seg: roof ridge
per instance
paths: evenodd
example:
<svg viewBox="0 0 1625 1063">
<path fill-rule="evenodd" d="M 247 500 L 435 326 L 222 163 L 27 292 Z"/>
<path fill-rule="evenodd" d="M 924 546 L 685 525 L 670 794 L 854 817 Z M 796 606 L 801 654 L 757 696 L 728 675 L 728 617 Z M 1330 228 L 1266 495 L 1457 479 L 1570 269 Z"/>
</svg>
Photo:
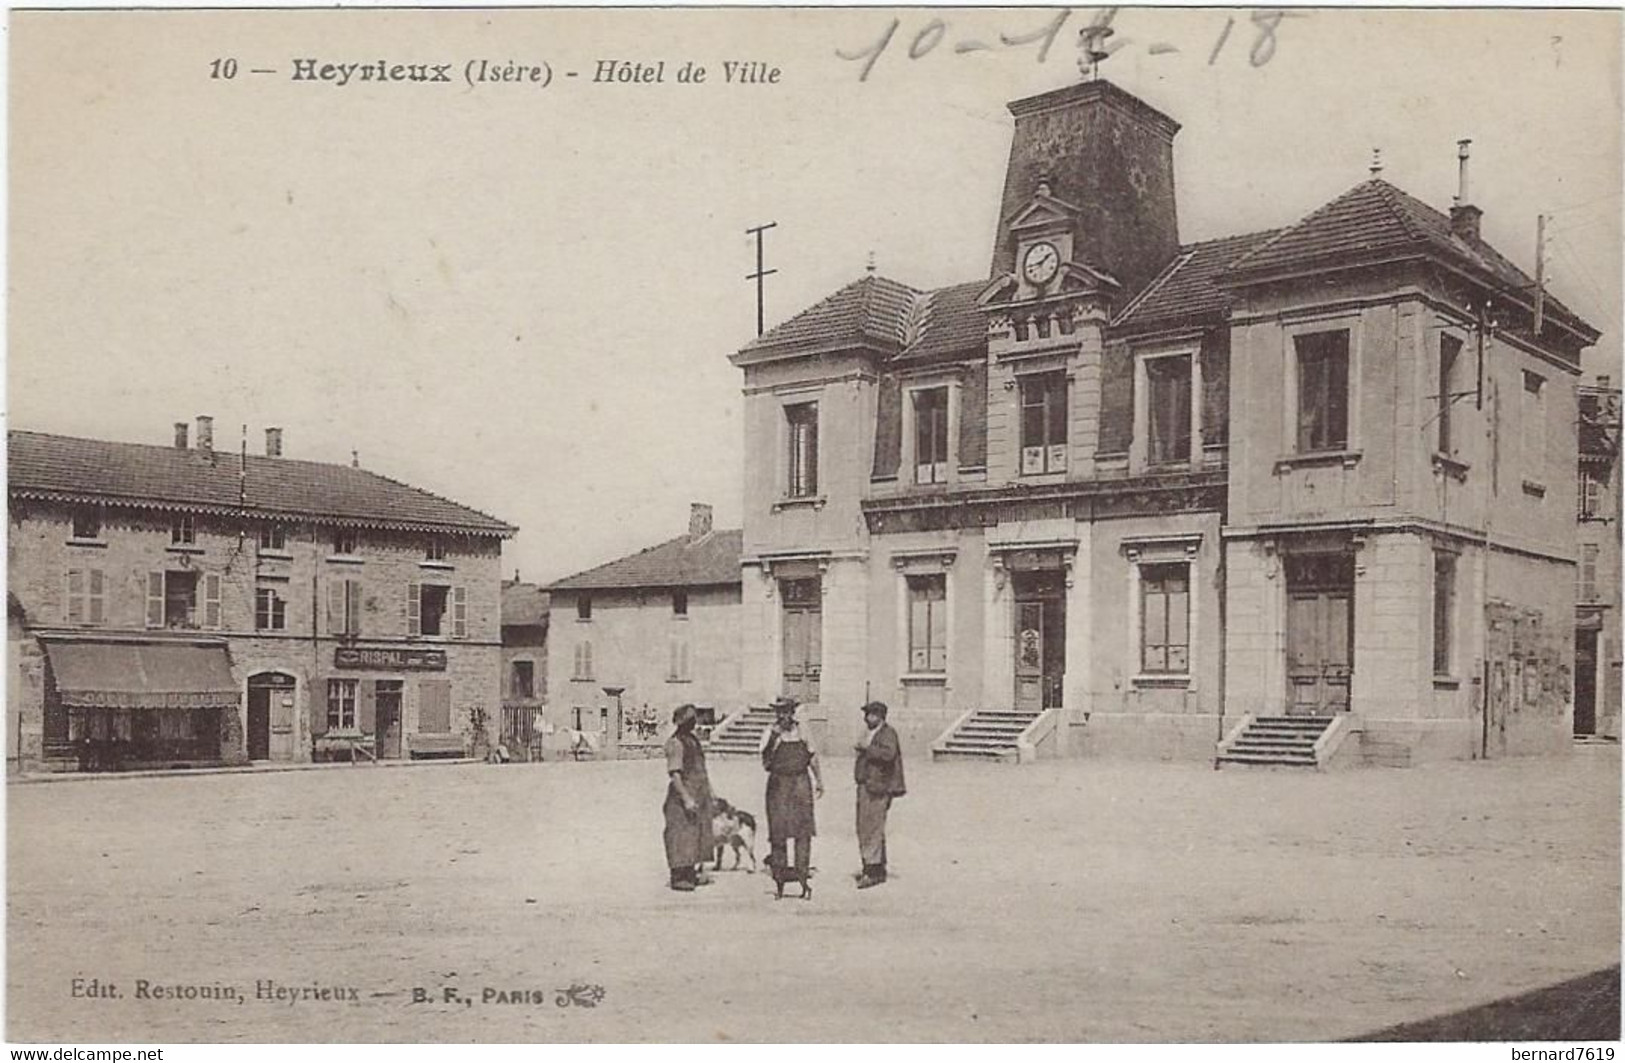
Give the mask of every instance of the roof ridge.
<svg viewBox="0 0 1625 1063">
<path fill-rule="evenodd" d="M 656 550 L 687 540 L 689 536 L 686 532 L 679 536 L 648 546 L 629 554 L 625 554 L 553 581 L 545 586 L 550 587 L 594 573 L 631 559 L 646 555 Z"/>
<path fill-rule="evenodd" d="M 1196 253 L 1194 246 L 1189 249 L 1183 248 L 1152 280 L 1140 293 L 1133 297 L 1113 321 L 1114 325 L 1124 321 L 1153 294 L 1166 284 L 1175 274 L 1195 257 Z"/>
</svg>

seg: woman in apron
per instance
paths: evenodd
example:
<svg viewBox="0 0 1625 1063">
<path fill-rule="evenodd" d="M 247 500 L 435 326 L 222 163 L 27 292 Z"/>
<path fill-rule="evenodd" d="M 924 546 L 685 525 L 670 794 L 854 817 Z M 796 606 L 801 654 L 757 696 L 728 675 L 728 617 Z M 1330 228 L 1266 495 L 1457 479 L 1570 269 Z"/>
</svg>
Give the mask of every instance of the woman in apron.
<svg viewBox="0 0 1625 1063">
<path fill-rule="evenodd" d="M 770 852 L 767 861 L 775 880 L 775 899 L 782 898 L 785 882 L 793 880 L 801 884 L 801 898 L 810 898 L 810 866 L 811 840 L 816 832 L 814 802 L 824 794 L 817 755 L 808 735 L 800 731 L 795 717 L 796 701 L 781 697 L 772 704 L 777 718 L 764 736 L 761 752 L 763 765 L 768 774 L 765 805 L 769 831 Z M 787 848 L 792 837 L 794 841 L 794 866 L 789 865 Z"/>
<path fill-rule="evenodd" d="M 697 711 L 693 705 L 685 704 L 674 711 L 675 732 L 664 745 L 670 782 L 663 808 L 665 827 L 663 837 L 672 889 L 687 892 L 710 882 L 698 876 L 698 867 L 713 853 L 712 826 L 712 797 L 702 745 L 696 735 Z"/>
</svg>

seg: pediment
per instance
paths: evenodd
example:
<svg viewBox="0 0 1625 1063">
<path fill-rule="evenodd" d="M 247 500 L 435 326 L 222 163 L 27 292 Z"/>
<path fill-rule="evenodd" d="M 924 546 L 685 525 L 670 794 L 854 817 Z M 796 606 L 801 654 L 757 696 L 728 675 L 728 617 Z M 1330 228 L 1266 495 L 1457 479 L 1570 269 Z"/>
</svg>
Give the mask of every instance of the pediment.
<svg viewBox="0 0 1625 1063">
<path fill-rule="evenodd" d="M 1008 228 L 1013 233 L 1050 228 L 1071 227 L 1081 215 L 1081 209 L 1055 197 L 1041 192 L 1033 197 L 1032 201 L 1011 219 Z"/>
</svg>

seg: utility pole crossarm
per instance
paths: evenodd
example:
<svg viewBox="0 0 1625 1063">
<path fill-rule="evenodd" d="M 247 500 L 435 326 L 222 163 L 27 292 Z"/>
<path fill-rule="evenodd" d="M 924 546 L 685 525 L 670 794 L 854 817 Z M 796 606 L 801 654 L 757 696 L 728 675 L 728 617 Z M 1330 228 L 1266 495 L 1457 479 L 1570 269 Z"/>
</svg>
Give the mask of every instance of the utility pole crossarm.
<svg viewBox="0 0 1625 1063">
<path fill-rule="evenodd" d="M 754 235 L 756 244 L 756 272 L 746 275 L 746 280 L 756 280 L 757 310 L 757 336 L 760 337 L 765 331 L 764 290 L 763 283 L 766 277 L 777 273 L 777 270 L 764 269 L 764 232 L 776 227 L 776 222 L 771 222 L 745 230 L 747 236 Z"/>
</svg>

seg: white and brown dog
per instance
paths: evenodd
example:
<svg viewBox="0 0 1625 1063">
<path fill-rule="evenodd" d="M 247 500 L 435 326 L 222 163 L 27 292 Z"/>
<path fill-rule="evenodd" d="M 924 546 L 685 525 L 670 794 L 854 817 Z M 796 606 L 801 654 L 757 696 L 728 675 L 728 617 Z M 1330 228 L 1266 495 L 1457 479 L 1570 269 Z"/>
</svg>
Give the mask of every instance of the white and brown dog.
<svg viewBox="0 0 1625 1063">
<path fill-rule="evenodd" d="M 720 797 L 713 797 L 713 835 L 715 842 L 715 870 L 721 871 L 724 852 L 731 848 L 734 856 L 733 870 L 739 869 L 742 861 L 741 854 L 748 855 L 751 865 L 748 871 L 754 874 L 757 864 L 754 848 L 756 832 L 756 821 L 751 814 L 736 808 Z"/>
</svg>

